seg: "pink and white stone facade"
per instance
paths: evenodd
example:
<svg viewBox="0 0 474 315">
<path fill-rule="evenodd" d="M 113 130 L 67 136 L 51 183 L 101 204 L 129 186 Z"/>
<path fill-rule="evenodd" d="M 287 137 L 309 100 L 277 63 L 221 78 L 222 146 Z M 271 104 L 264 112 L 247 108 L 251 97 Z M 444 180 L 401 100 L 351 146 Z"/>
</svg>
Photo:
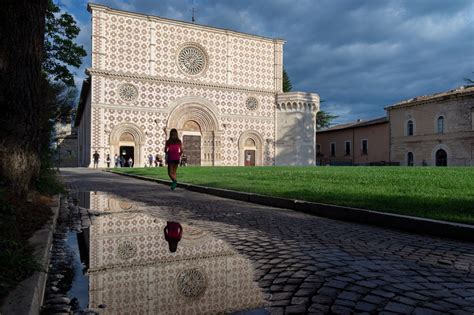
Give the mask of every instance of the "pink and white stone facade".
<svg viewBox="0 0 474 315">
<path fill-rule="evenodd" d="M 88 71 L 90 78 L 90 89 L 79 108 L 79 144 L 80 165 L 91 166 L 93 152 L 97 150 L 101 157 L 100 166 L 105 166 L 104 158 L 108 154 L 113 158 L 124 144 L 133 148 L 135 166 L 144 166 L 148 155 L 163 154 L 165 141 L 171 128 L 176 128 L 181 136 L 200 136 L 200 165 L 244 166 L 246 150 L 254 151 L 254 165 L 296 164 L 301 165 L 314 165 L 315 127 L 315 115 L 319 108 L 319 95 L 306 93 L 292 93 L 297 98 L 293 99 L 286 93 L 282 93 L 283 41 L 184 22 L 111 9 L 102 5 L 90 4 L 89 9 L 92 14 L 92 66 Z M 305 145 L 305 151 L 286 141 L 285 151 L 301 152 L 308 155 L 295 158 L 278 158 L 278 129 L 284 120 L 284 112 L 291 116 L 298 113 L 305 123 L 305 130 L 314 131 L 299 135 L 297 143 Z M 297 105 L 283 108 L 276 105 L 284 102 Z"/>
</svg>

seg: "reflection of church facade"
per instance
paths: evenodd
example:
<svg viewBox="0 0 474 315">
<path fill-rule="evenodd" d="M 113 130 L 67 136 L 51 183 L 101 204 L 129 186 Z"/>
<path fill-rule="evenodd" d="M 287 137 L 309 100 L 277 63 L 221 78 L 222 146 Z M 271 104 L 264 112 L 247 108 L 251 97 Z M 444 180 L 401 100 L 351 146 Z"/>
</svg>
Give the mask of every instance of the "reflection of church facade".
<svg viewBox="0 0 474 315">
<path fill-rule="evenodd" d="M 102 156 L 99 166 L 103 166 L 106 154 L 132 157 L 136 166 L 143 166 L 148 155 L 163 154 L 164 144 L 170 129 L 177 128 L 190 164 L 201 165 L 315 165 L 315 142 L 316 114 L 319 109 L 319 95 L 300 92 L 282 93 L 283 49 L 284 41 L 179 21 L 115 10 L 101 5 L 89 4 L 92 15 L 92 67 L 88 70 L 89 78 L 84 81 L 76 122 L 79 129 L 79 165 L 90 167 L 94 150 Z"/>
<path fill-rule="evenodd" d="M 225 242 L 216 238 L 206 231 L 184 224 L 182 238 L 175 253 L 170 253 L 163 233 L 166 221 L 160 218 L 146 213 L 135 204 L 119 198 L 103 194 L 84 193 L 79 204 L 92 210 L 96 214 L 91 217 L 91 226 L 83 232 L 88 255 L 87 272 L 89 279 L 89 308 L 102 314 L 222 314 L 234 311 L 258 308 L 263 306 L 263 295 L 253 279 L 253 270 L 249 261 L 237 253 Z"/>
</svg>

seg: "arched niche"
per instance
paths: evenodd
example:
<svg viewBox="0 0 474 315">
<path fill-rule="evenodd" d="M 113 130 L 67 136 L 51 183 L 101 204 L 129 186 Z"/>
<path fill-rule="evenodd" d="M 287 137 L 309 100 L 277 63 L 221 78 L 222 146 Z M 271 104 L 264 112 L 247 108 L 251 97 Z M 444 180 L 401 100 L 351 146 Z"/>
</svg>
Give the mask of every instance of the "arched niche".
<svg viewBox="0 0 474 315">
<path fill-rule="evenodd" d="M 239 150 L 239 166 L 244 166 L 246 161 L 245 151 L 255 150 L 255 166 L 259 166 L 263 165 L 263 148 L 264 142 L 262 136 L 256 131 L 250 130 L 242 133 L 240 137 L 238 142 Z"/>
</svg>

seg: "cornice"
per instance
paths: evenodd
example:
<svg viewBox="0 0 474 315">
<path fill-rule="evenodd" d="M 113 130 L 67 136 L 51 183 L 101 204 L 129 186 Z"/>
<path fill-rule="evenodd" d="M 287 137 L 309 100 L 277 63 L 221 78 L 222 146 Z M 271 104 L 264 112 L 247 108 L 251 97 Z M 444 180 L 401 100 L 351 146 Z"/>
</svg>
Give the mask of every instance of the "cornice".
<svg viewBox="0 0 474 315">
<path fill-rule="evenodd" d="M 151 108 L 145 107 L 139 107 L 131 105 L 125 105 L 109 104 L 93 102 L 90 106 L 104 108 L 106 109 L 121 110 L 140 111 L 158 113 L 164 113 L 169 114 L 171 110 L 170 108 L 162 109 Z M 240 119 L 263 120 L 269 120 L 273 121 L 275 119 L 272 117 L 261 116 L 239 115 L 216 115 L 221 119 Z"/>
<path fill-rule="evenodd" d="M 140 75 L 131 73 L 119 72 L 104 70 L 99 70 L 88 68 L 85 73 L 93 76 L 97 76 L 117 78 L 139 80 L 137 81 L 154 82 L 164 83 L 171 84 L 176 84 L 194 87 L 200 87 L 216 89 L 242 92 L 264 94 L 271 95 L 275 95 L 278 93 L 272 90 L 254 89 L 221 84 L 211 84 L 192 80 L 182 79 L 173 79 L 164 77 L 160 77 L 147 75 Z"/>
<path fill-rule="evenodd" d="M 157 21 L 162 23 L 178 25 L 183 26 L 194 29 L 199 30 L 211 31 L 225 35 L 230 35 L 268 42 L 271 43 L 284 44 L 286 41 L 282 39 L 271 38 L 262 36 L 245 33 L 232 30 L 213 27 L 199 24 L 182 21 L 173 19 L 150 15 L 143 14 L 111 8 L 107 6 L 102 5 L 93 3 L 88 3 L 88 11 L 92 12 L 93 10 L 105 12 L 109 12 L 114 14 L 136 18 L 149 21 Z"/>
<path fill-rule="evenodd" d="M 315 103 L 319 104 L 320 99 L 319 95 L 315 93 L 301 92 L 286 92 L 284 93 L 278 93 L 277 96 L 277 101 L 278 103 L 289 102 L 300 102 Z"/>
<path fill-rule="evenodd" d="M 440 93 L 438 95 L 420 96 L 391 105 L 385 107 L 384 109 L 388 111 L 409 107 L 421 105 L 431 104 L 436 103 L 434 104 L 439 104 L 443 102 L 447 102 L 454 99 L 463 98 L 474 97 L 474 88 L 470 88 L 465 90 L 456 90 L 448 92 Z"/>
</svg>

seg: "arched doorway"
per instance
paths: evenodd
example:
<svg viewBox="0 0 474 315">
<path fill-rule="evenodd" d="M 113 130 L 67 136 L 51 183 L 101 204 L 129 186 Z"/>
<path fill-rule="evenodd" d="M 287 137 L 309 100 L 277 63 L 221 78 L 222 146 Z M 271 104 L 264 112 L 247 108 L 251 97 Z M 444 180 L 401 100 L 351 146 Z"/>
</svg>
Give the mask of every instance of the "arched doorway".
<svg viewBox="0 0 474 315">
<path fill-rule="evenodd" d="M 254 131 L 246 131 L 240 136 L 239 141 L 239 165 L 244 166 L 259 166 L 263 165 L 263 141 L 261 136 L 258 132 Z"/>
<path fill-rule="evenodd" d="M 186 160 L 187 165 L 201 165 L 201 137 L 202 139 L 201 129 L 198 123 L 194 120 L 190 120 L 185 122 L 183 126 L 182 134 L 183 146 L 185 149 L 183 159 L 187 159 Z"/>
<path fill-rule="evenodd" d="M 177 129 L 180 137 L 183 141 L 184 151 L 185 155 L 192 154 L 195 165 L 209 166 L 220 165 L 221 157 L 221 141 L 222 133 L 219 129 L 217 117 L 212 107 L 207 105 L 200 99 L 192 99 L 186 98 L 186 101 L 194 101 L 191 103 L 184 103 L 178 102 L 170 114 L 167 125 L 166 134 L 169 135 L 170 130 L 173 128 Z M 188 164 L 190 164 L 190 157 L 188 157 Z"/>
<path fill-rule="evenodd" d="M 128 162 L 131 157 L 133 161 L 133 166 L 143 166 L 144 162 L 143 158 L 144 156 L 143 150 L 145 142 L 145 135 L 138 126 L 130 123 L 123 123 L 114 127 L 110 135 L 110 145 L 111 159 L 113 159 L 116 154 L 125 160 L 124 166 L 129 166 Z"/>
<path fill-rule="evenodd" d="M 407 166 L 414 166 L 414 157 L 412 152 L 408 152 L 407 157 Z"/>
<path fill-rule="evenodd" d="M 447 166 L 447 154 L 445 150 L 441 149 L 440 149 L 436 151 L 436 166 Z"/>
<path fill-rule="evenodd" d="M 132 134 L 128 132 L 125 132 L 120 135 L 119 144 L 119 155 L 122 160 L 121 165 L 125 167 L 132 167 L 135 160 L 134 150 L 135 148 L 135 140 Z"/>
<path fill-rule="evenodd" d="M 247 166 L 255 166 L 256 146 L 255 142 L 253 139 L 249 138 L 245 140 L 244 147 L 244 165 Z"/>
</svg>

